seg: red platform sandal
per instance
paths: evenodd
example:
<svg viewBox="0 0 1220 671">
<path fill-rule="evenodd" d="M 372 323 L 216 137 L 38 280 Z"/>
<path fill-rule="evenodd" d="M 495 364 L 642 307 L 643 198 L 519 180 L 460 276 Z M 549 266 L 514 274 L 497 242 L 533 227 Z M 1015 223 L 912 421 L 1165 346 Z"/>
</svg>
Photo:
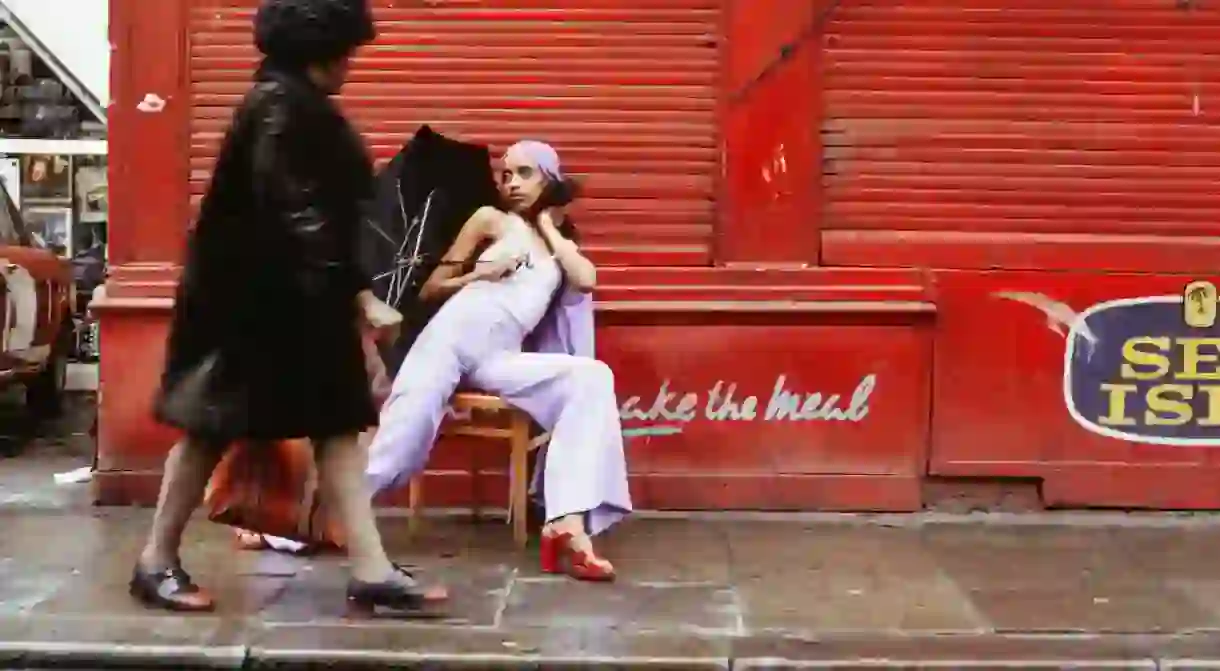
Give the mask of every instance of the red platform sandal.
<svg viewBox="0 0 1220 671">
<path fill-rule="evenodd" d="M 540 540 L 540 565 L 543 572 L 549 574 L 565 574 L 577 580 L 596 582 L 610 582 L 615 580 L 616 575 L 613 565 L 598 556 L 592 551 L 591 544 L 586 537 L 584 545 L 591 546 L 587 549 L 577 549 L 575 536 L 568 532 L 551 532 L 544 530 Z"/>
</svg>

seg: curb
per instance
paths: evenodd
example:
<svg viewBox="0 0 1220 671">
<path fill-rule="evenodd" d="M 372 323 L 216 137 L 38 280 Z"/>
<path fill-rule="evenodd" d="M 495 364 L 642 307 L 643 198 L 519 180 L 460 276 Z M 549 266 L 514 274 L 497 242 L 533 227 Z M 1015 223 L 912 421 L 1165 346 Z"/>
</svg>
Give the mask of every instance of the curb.
<svg viewBox="0 0 1220 671">
<path fill-rule="evenodd" d="M 251 655 L 248 649 L 193 649 L 150 646 L 128 646 L 105 650 L 93 646 L 79 649 L 31 650 L 18 655 L 0 654 L 0 671 L 219 671 L 315 671 L 320 668 L 342 669 L 346 671 L 381 670 L 458 671 L 568 671 L 729 671 L 734 667 L 729 659 L 634 658 L 537 656 L 524 655 L 436 654 L 387 651 L 281 651 L 265 656 Z"/>
<path fill-rule="evenodd" d="M 216 647 L 41 644 L 19 649 L 17 644 L 0 642 L 0 671 L 249 671 L 302 671 L 329 668 L 349 670 L 488 671 L 800 671 L 843 669 L 924 669 L 940 671 L 1045 671 L 1067 669 L 1086 671 L 1220 671 L 1220 653 L 1213 659 L 1098 658 L 1036 657 L 1013 659 L 920 658 L 910 657 L 867 658 L 839 656 L 813 660 L 759 657 L 735 659 L 724 657 L 632 657 L 413 653 L 407 651 L 279 650 L 262 654 L 256 649 L 243 646 Z"/>
<path fill-rule="evenodd" d="M 197 671 L 237 670 L 246 668 L 249 662 L 248 648 L 244 646 L 181 646 L 129 645 L 96 643 L 0 642 L 0 670 L 30 671 L 56 669 L 64 671 L 120 669 L 124 671 L 158 671 L 162 670 Z"/>
<path fill-rule="evenodd" d="M 301 671 L 323 667 L 355 671 L 392 669 L 428 671 L 535 671 L 542 669 L 554 671 L 730 671 L 733 667 L 731 660 L 724 658 L 633 657 L 466 654 L 436 654 L 387 651 L 340 651 L 321 653 L 314 651 L 279 651 L 265 656 L 255 655 L 251 660 L 250 669 L 282 671 Z"/>
<path fill-rule="evenodd" d="M 345 638 L 339 645 L 322 643 L 310 629 L 294 642 L 232 636 L 213 639 L 215 643 L 166 645 L 99 641 L 0 640 L 0 671 L 315 671 L 319 669 L 453 671 L 803 671 L 841 669 L 924 669 L 940 671 L 998 671 L 1074 669 L 1084 671 L 1220 671 L 1220 632 L 1170 635 L 1022 635 L 830 636 L 813 640 L 787 637 L 662 638 L 585 634 L 592 637 L 570 649 L 548 643 L 556 632 L 542 633 L 534 647 L 500 651 L 497 632 L 488 645 L 480 646 L 474 631 L 416 630 L 417 638 L 403 638 L 403 627 L 336 627 Z M 26 633 L 35 635 L 53 633 L 40 626 Z M 445 648 L 455 642 L 468 644 L 458 648 Z"/>
</svg>

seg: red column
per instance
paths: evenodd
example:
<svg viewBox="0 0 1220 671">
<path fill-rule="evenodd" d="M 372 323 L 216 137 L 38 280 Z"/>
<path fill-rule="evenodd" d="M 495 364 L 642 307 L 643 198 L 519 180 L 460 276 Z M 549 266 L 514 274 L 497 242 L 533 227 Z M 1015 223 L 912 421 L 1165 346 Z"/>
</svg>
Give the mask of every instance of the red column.
<svg viewBox="0 0 1220 671">
<path fill-rule="evenodd" d="M 111 73 L 112 97 L 108 112 L 110 212 L 109 235 L 110 273 L 105 286 L 106 296 L 92 304 L 100 323 L 102 358 L 100 366 L 99 475 L 96 479 L 96 497 L 100 503 L 152 502 L 161 464 L 174 435 L 151 421 L 150 404 L 160 371 L 173 289 L 188 222 L 189 134 L 190 102 L 188 85 L 187 0 L 110 0 Z"/>
<path fill-rule="evenodd" d="M 723 264 L 770 265 L 817 265 L 819 257 L 821 202 L 821 109 L 820 80 L 821 28 L 810 33 L 809 26 L 819 24 L 824 8 L 817 3 L 782 0 L 726 0 L 722 86 L 722 130 L 724 178 L 716 260 Z M 776 65 L 786 47 L 792 51 Z"/>
</svg>

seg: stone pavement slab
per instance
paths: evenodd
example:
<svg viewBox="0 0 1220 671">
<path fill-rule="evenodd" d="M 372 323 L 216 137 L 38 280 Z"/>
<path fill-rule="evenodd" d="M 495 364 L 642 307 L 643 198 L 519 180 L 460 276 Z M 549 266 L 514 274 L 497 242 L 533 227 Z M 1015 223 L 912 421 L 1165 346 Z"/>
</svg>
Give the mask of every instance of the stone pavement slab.
<svg viewBox="0 0 1220 671">
<path fill-rule="evenodd" d="M 38 423 L 34 421 L 19 399 L 20 387 L 0 387 L 0 506 L 18 506 L 55 509 L 86 504 L 89 499 L 88 487 L 60 487 L 55 484 L 54 475 L 90 465 L 93 459 L 93 441 L 88 432 L 97 411 L 92 394 L 72 394 L 65 400 L 66 412 L 55 420 Z"/>
<path fill-rule="evenodd" d="M 614 585 L 581 584 L 539 573 L 534 555 L 515 551 L 505 524 L 431 519 L 420 536 L 409 541 L 401 516 L 382 519 L 390 554 L 449 584 L 455 597 L 443 619 L 347 621 L 343 611 L 344 560 L 340 557 L 305 558 L 235 551 L 228 530 L 202 521 L 193 524 L 183 551 L 188 569 L 222 599 L 217 614 L 179 617 L 146 611 L 129 600 L 124 585 L 149 520 L 148 510 L 0 506 L 0 669 L 33 668 L 230 668 L 518 668 L 833 669 L 837 668 L 1042 669 L 1220 669 L 1220 562 L 1215 561 L 1220 522 L 1083 526 L 1042 515 L 1041 524 L 949 523 L 878 524 L 853 516 L 816 521 L 634 519 L 604 538 L 603 550 L 618 566 L 624 578 Z"/>
</svg>

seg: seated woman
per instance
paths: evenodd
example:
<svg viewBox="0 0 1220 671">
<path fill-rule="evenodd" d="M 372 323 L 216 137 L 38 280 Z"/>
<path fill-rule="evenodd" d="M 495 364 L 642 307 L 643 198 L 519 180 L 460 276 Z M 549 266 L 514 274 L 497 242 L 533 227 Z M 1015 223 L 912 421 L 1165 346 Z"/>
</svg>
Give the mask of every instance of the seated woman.
<svg viewBox="0 0 1220 671">
<path fill-rule="evenodd" d="M 559 352 L 527 351 L 526 340 L 548 320 L 564 319 L 574 304 L 592 308 L 587 295 L 595 286 L 596 268 L 577 248 L 572 227 L 553 206 L 555 191 L 570 188 L 555 150 L 542 142 L 522 141 L 507 150 L 499 180 L 507 212 L 482 207 L 465 224 L 445 258 L 421 289 L 424 299 L 447 300 L 413 344 L 396 377 L 371 446 L 367 477 L 376 493 L 418 474 L 425 466 L 450 399 L 461 381 L 497 396 L 529 414 L 552 438 L 539 461 L 547 521 L 542 532 L 541 561 L 544 572 L 564 572 L 580 580 L 613 580 L 613 566 L 595 554 L 590 537 L 611 526 L 631 510 L 618 409 L 610 369 L 592 356 L 590 323 L 560 324 L 559 330 L 584 341 Z"/>
</svg>

